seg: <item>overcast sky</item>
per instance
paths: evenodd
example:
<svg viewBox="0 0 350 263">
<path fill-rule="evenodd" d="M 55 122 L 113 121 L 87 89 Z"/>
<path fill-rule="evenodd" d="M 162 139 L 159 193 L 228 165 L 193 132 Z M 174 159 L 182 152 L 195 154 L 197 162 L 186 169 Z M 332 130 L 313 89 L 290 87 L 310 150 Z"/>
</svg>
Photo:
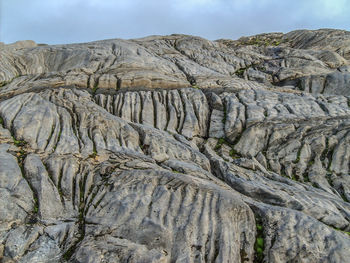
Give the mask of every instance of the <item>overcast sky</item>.
<svg viewBox="0 0 350 263">
<path fill-rule="evenodd" d="M 223 38 L 236 39 L 243 36 L 266 32 L 287 32 L 298 29 L 336 28 L 350 30 L 350 0 L 0 0 L 0 41 L 10 43 L 19 40 L 31 39 L 39 43 L 46 43 L 50 44 L 84 42 L 112 38 L 136 38 L 151 35 L 165 35 L 175 33 L 197 35 L 211 40 Z"/>
</svg>

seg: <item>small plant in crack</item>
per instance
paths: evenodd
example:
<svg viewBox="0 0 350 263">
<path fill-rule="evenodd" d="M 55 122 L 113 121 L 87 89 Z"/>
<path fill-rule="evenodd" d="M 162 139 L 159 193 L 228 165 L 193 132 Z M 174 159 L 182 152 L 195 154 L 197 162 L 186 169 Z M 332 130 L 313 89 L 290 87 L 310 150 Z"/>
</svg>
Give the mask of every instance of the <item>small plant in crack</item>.
<svg viewBox="0 0 350 263">
<path fill-rule="evenodd" d="M 328 173 L 326 174 L 326 178 L 328 182 L 328 183 L 331 187 L 335 187 L 334 186 L 332 179 L 332 173 Z"/>
<path fill-rule="evenodd" d="M 350 200 L 349 201 L 345 194 L 344 188 L 342 185 L 341 189 L 338 190 L 339 195 L 340 195 L 344 202 L 349 202 Z"/>
<path fill-rule="evenodd" d="M 150 146 L 146 144 L 141 144 L 140 147 L 142 151 L 146 153 L 147 151 L 148 153 L 148 148 L 149 150 Z"/>
<path fill-rule="evenodd" d="M 56 144 L 53 146 L 53 151 L 55 151 L 57 147 L 59 140 L 60 142 L 61 134 L 63 132 L 59 131 Z"/>
<path fill-rule="evenodd" d="M 94 96 L 95 95 L 98 88 L 98 84 L 97 81 L 92 89 L 92 95 Z"/>
<path fill-rule="evenodd" d="M 19 163 L 23 163 L 24 160 L 27 155 L 27 152 L 22 149 L 19 150 L 21 151 L 17 152 L 17 158 L 19 162 Z"/>
<path fill-rule="evenodd" d="M 38 206 L 35 205 L 33 210 L 35 214 L 37 214 L 39 210 Z"/>
<path fill-rule="evenodd" d="M 96 150 L 94 150 L 92 154 L 89 155 L 89 158 L 91 158 L 95 159 L 98 155 Z"/>
<path fill-rule="evenodd" d="M 241 78 L 244 78 L 244 73 L 250 68 L 257 69 L 257 68 L 260 64 L 261 63 L 257 64 L 259 63 L 254 63 L 245 67 L 239 68 L 239 69 L 235 71 L 235 75 Z"/>
<path fill-rule="evenodd" d="M 256 247 L 258 257 L 262 257 L 260 255 L 264 254 L 263 253 L 264 241 L 262 237 L 258 237 L 256 240 L 256 244 L 257 248 Z"/>
<path fill-rule="evenodd" d="M 34 201 L 33 213 L 36 214 L 39 212 L 39 202 L 37 196 L 35 196 L 33 197 Z"/>
<path fill-rule="evenodd" d="M 0 82 L 0 87 L 7 86 L 5 85 L 9 84 L 15 79 L 21 76 L 18 74 L 16 74 L 11 80 L 7 81 Z"/>
<path fill-rule="evenodd" d="M 299 148 L 297 153 L 297 157 L 296 158 L 293 162 L 295 164 L 299 163 L 301 154 L 301 148 Z"/>
<path fill-rule="evenodd" d="M 22 140 L 18 140 L 14 137 L 13 136 L 13 141 L 15 145 L 15 146 L 20 147 L 22 147 L 26 145 L 28 143 L 26 141 Z"/>
<path fill-rule="evenodd" d="M 292 180 L 297 181 L 298 181 L 298 180 L 297 176 L 293 174 L 291 177 Z M 285 176 L 286 176 L 286 175 L 285 174 Z"/>
<path fill-rule="evenodd" d="M 275 40 L 273 41 L 272 41 L 271 45 L 274 46 L 279 46 L 281 43 L 281 41 Z"/>
<path fill-rule="evenodd" d="M 304 182 L 310 182 L 310 180 L 308 174 L 306 174 L 308 173 L 304 174 L 303 178 L 304 176 Z"/>
<path fill-rule="evenodd" d="M 297 84 L 296 85 L 297 90 L 303 90 L 303 85 L 302 80 L 299 80 Z"/>
<path fill-rule="evenodd" d="M 241 68 L 237 70 L 236 69 L 235 73 L 238 77 L 243 78 L 244 77 L 244 73 L 247 68 Z"/>
<path fill-rule="evenodd" d="M 227 118 L 227 113 L 226 104 L 224 104 L 223 109 L 224 117 L 223 115 L 222 123 L 225 125 Z"/>
<path fill-rule="evenodd" d="M 264 113 L 265 118 L 269 117 L 268 116 L 268 112 L 265 108 Z"/>
<path fill-rule="evenodd" d="M 216 145 L 215 145 L 214 149 L 216 152 L 220 150 L 222 148 L 223 144 L 227 145 L 227 146 L 231 147 L 229 154 L 233 159 L 237 159 L 242 157 L 234 148 L 234 144 L 230 143 L 226 138 L 222 137 L 223 138 L 219 138 Z"/>
<path fill-rule="evenodd" d="M 247 252 L 243 249 L 240 250 L 240 255 L 241 261 L 242 263 L 247 262 L 249 262 L 249 258 Z"/>
<path fill-rule="evenodd" d="M 308 163 L 308 166 L 312 166 L 314 163 L 313 159 L 312 161 L 311 159 Z"/>
<path fill-rule="evenodd" d="M 319 185 L 315 182 L 313 182 L 312 186 L 315 188 L 319 188 Z"/>
<path fill-rule="evenodd" d="M 238 159 L 241 158 L 241 155 L 232 147 L 229 153 L 230 157 L 234 159 Z"/>
<path fill-rule="evenodd" d="M 350 236 L 350 232 L 349 232 L 342 230 L 339 228 L 332 226 L 331 225 L 332 228 L 338 231 Z"/>
<path fill-rule="evenodd" d="M 219 148 L 220 150 L 222 146 L 225 142 L 225 138 L 219 138 L 215 147 L 215 151 L 219 150 Z"/>
<path fill-rule="evenodd" d="M 93 144 L 93 153 L 89 155 L 89 158 L 93 158 L 94 159 L 98 156 L 96 146 L 94 141 Z"/>
<path fill-rule="evenodd" d="M 264 253 L 264 239 L 263 234 L 264 231 L 261 217 L 257 216 L 256 219 L 256 228 L 257 232 L 256 239 L 254 246 L 255 250 L 255 257 L 254 262 L 263 262 L 264 256 L 263 251 Z"/>
</svg>

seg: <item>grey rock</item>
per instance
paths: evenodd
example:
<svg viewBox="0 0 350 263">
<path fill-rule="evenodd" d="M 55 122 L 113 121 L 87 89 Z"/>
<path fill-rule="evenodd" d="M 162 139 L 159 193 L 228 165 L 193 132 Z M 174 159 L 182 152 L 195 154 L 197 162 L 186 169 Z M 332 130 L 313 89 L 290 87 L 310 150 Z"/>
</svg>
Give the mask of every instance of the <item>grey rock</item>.
<svg viewBox="0 0 350 263">
<path fill-rule="evenodd" d="M 62 259 L 62 254 L 61 250 L 56 242 L 47 236 L 46 235 L 42 235 L 33 243 L 29 249 L 28 253 L 21 258 L 18 262 L 24 263 L 27 262 L 36 262 L 55 263 L 62 262 L 61 257 Z"/>
<path fill-rule="evenodd" d="M 198 37 L 182 35 L 158 36 L 129 40 L 113 39 L 80 44 L 48 46 L 28 41 L 0 46 L 0 262 L 257 262 L 347 262 L 350 257 L 350 187 L 349 170 L 350 92 L 349 86 L 350 34 L 346 30 L 323 30 L 264 34 L 232 40 L 211 41 Z"/>
<path fill-rule="evenodd" d="M 39 156 L 31 154 L 26 157 L 24 165 L 25 176 L 28 181 L 33 189 L 34 193 L 37 197 L 39 205 L 38 210 L 39 216 L 43 219 L 56 218 L 62 215 L 63 209 L 60 200 L 58 191 L 51 179 L 50 179 L 45 167 L 40 160 Z"/>
<path fill-rule="evenodd" d="M 0 233 L 9 229 L 13 225 L 24 223 L 28 214 L 32 211 L 34 205 L 32 192 L 27 182 L 23 176 L 20 168 L 15 157 L 6 151 L 10 148 L 10 145 L 4 144 L 0 144 L 0 198 L 0 216 L 1 228 Z"/>
<path fill-rule="evenodd" d="M 9 234 L 6 240 L 4 252 L 4 256 L 15 260 L 22 256 L 30 246 L 36 240 L 40 234 L 42 230 L 40 227 L 36 226 L 33 227 L 28 229 L 24 226 L 19 226 L 19 227 L 9 232 Z"/>
</svg>

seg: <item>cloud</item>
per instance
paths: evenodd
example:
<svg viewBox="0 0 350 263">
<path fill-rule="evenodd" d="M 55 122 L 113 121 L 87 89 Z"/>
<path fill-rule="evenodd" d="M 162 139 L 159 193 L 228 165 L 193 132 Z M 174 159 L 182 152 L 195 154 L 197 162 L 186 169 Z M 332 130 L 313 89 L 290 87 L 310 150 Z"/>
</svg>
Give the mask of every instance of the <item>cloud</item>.
<svg viewBox="0 0 350 263">
<path fill-rule="evenodd" d="M 308 28 L 312 29 L 329 27 L 334 28 L 350 29 L 350 21 L 348 17 L 350 10 L 347 0 L 258 0 L 161 0 L 103 0 L 53 0 L 47 1 L 33 0 L 29 1 L 21 0 L 0 0 L 2 7 L 0 17 L 0 41 L 11 42 L 23 39 L 32 39 L 37 42 L 52 43 L 60 43 L 83 42 L 109 38 L 133 38 L 156 34 L 182 33 L 196 35 L 211 39 L 226 38 L 237 38 L 241 36 L 274 31 L 285 32 L 301 28 Z"/>
<path fill-rule="evenodd" d="M 319 3 L 319 7 L 316 9 L 317 15 L 324 17 L 332 18 L 336 18 L 346 13 L 349 14 L 347 11 L 349 10 L 347 7 L 347 1 L 349 5 L 349 2 L 346 0 L 340 0 L 336 1 L 332 0 L 321 0 Z"/>
</svg>

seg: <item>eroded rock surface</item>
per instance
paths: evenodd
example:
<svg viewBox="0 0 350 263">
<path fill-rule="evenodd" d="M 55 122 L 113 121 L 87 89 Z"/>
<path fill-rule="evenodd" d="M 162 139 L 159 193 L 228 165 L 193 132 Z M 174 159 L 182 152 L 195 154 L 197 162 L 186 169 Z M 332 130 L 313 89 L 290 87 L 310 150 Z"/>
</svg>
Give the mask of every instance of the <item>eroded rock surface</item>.
<svg viewBox="0 0 350 263">
<path fill-rule="evenodd" d="M 0 47 L 0 262 L 349 262 L 350 256 L 350 102 L 350 32 L 337 30 L 301 31 L 265 34 L 233 40 L 210 41 L 197 37 L 181 35 L 156 36 L 133 40 L 107 40 L 81 44 L 49 46 L 26 41 Z"/>
</svg>

